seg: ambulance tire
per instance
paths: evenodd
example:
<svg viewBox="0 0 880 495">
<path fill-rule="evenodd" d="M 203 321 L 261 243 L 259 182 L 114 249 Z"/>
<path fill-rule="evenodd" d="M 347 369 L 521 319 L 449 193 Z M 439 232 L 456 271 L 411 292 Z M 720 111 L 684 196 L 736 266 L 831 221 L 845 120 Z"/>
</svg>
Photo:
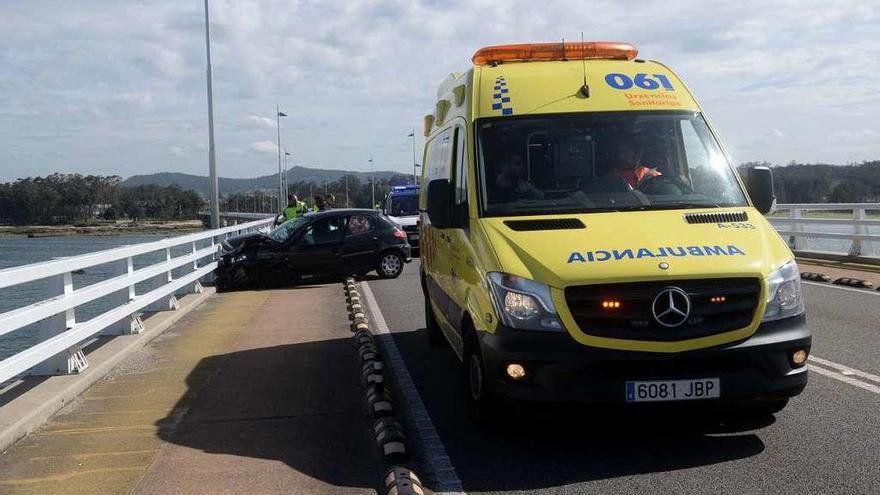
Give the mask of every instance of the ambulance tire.
<svg viewBox="0 0 880 495">
<path fill-rule="evenodd" d="M 482 426 L 488 426 L 493 419 L 497 419 L 498 408 L 487 379 L 486 370 L 475 331 L 471 323 L 467 322 L 463 327 L 464 360 L 463 367 L 464 373 L 466 402 L 470 418 L 476 424 Z"/>
<path fill-rule="evenodd" d="M 445 342 L 445 338 L 440 328 L 429 299 L 425 296 L 425 308 L 426 330 L 429 344 L 433 347 L 437 347 L 442 346 Z"/>
</svg>

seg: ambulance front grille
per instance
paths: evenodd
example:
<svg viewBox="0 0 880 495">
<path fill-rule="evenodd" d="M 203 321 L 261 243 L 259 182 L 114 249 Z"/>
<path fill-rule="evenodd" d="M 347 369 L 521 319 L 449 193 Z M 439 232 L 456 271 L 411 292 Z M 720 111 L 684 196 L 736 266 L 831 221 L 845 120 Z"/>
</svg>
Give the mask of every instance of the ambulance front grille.
<svg viewBox="0 0 880 495">
<path fill-rule="evenodd" d="M 636 340 L 659 341 L 675 341 L 700 337 L 732 331 L 749 325 L 758 306 L 761 289 L 760 281 L 756 278 L 726 278 L 722 279 L 688 280 L 673 280 L 576 286 L 566 288 L 565 295 L 569 310 L 581 331 L 591 336 Z M 668 287 L 681 288 L 690 298 L 690 313 L 687 320 L 679 326 L 669 328 L 658 323 L 652 314 L 652 303 L 659 292 Z M 602 302 L 611 302 L 611 308 L 603 308 Z M 615 302 L 619 302 L 619 306 L 613 307 Z"/>
<path fill-rule="evenodd" d="M 562 218 L 560 219 L 541 219 L 519 220 L 508 220 L 503 222 L 506 226 L 515 231 L 531 231 L 554 230 L 581 229 L 586 227 L 578 218 Z"/>
</svg>

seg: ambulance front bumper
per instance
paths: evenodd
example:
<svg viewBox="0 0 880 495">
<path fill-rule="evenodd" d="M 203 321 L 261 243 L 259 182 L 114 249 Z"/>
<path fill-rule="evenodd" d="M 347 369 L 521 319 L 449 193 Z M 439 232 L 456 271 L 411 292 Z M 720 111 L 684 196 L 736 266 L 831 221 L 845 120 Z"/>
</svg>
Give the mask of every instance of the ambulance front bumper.
<svg viewBox="0 0 880 495">
<path fill-rule="evenodd" d="M 626 381 L 676 380 L 718 378 L 720 382 L 720 398 L 699 401 L 717 404 L 761 402 L 791 397 L 800 393 L 807 384 L 807 368 L 791 364 L 791 353 L 798 349 L 810 350 L 811 340 L 805 317 L 801 316 L 762 324 L 753 336 L 743 341 L 711 348 L 675 353 L 655 353 L 615 350 L 586 346 L 578 343 L 567 333 L 557 333 L 522 331 L 499 326 L 495 334 L 480 332 L 481 348 L 488 380 L 497 399 L 509 402 L 534 402 L 626 404 Z M 526 376 L 516 381 L 508 377 L 505 371 L 511 362 L 525 366 Z"/>
</svg>

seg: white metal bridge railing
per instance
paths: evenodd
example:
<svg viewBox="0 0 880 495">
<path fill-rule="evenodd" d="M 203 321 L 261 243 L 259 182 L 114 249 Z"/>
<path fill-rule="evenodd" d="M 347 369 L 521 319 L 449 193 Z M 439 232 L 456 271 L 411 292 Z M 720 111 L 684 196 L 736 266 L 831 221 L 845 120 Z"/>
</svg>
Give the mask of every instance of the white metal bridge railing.
<svg viewBox="0 0 880 495">
<path fill-rule="evenodd" d="M 811 204 L 779 204 L 776 208 L 777 212 L 788 211 L 788 216 L 770 215 L 768 219 L 782 236 L 788 239 L 789 246 L 798 256 L 812 256 L 822 258 L 837 258 L 863 261 L 871 263 L 880 263 L 880 254 L 877 250 L 880 246 L 880 220 L 868 218 L 867 211 L 880 211 L 880 203 L 815 203 Z M 851 212 L 851 217 L 805 217 L 806 212 Z"/>
<path fill-rule="evenodd" d="M 178 309 L 176 294 L 202 292 L 200 280 L 217 267 L 215 256 L 219 248 L 218 239 L 271 226 L 274 219 L 266 218 L 228 227 L 64 258 L 0 270 L 0 289 L 46 280 L 48 289 L 43 300 L 0 314 L 0 336 L 34 325 L 37 343 L 0 361 L 0 384 L 24 373 L 43 375 L 77 373 L 86 369 L 89 365 L 81 348 L 87 341 L 99 335 L 119 335 L 139 333 L 143 328 L 140 316 L 142 312 Z M 110 267 L 108 278 L 80 287 L 74 287 L 74 274 L 98 266 Z M 110 302 L 110 309 L 83 322 L 76 318 L 77 307 L 104 298 Z M 134 259 L 146 255 L 158 256 L 163 260 L 135 269 Z M 148 291 L 137 293 L 136 284 L 149 285 Z"/>
</svg>

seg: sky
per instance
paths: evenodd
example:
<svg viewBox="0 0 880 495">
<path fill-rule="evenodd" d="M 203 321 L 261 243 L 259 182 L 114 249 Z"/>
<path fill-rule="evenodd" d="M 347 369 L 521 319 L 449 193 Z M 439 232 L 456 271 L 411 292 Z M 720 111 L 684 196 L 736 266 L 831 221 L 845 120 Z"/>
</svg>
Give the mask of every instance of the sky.
<svg viewBox="0 0 880 495">
<path fill-rule="evenodd" d="M 281 121 L 282 146 L 292 154 L 290 165 L 368 171 L 371 156 L 377 169 L 412 172 L 412 129 L 420 152 L 422 116 L 432 110 L 437 86 L 450 72 L 466 70 L 476 49 L 493 44 L 584 39 L 629 41 L 640 49 L 640 57 L 670 64 L 697 97 L 735 161 L 852 163 L 880 159 L 880 4 L 875 0 L 795 1 L 560 1 L 508 0 L 384 1 L 210 0 L 217 165 L 221 177 L 252 177 L 277 172 L 275 105 L 289 115 Z M 0 182 L 57 172 L 128 175 L 158 172 L 207 173 L 207 118 L 203 0 L 1 0 L 0 5 Z"/>
</svg>

